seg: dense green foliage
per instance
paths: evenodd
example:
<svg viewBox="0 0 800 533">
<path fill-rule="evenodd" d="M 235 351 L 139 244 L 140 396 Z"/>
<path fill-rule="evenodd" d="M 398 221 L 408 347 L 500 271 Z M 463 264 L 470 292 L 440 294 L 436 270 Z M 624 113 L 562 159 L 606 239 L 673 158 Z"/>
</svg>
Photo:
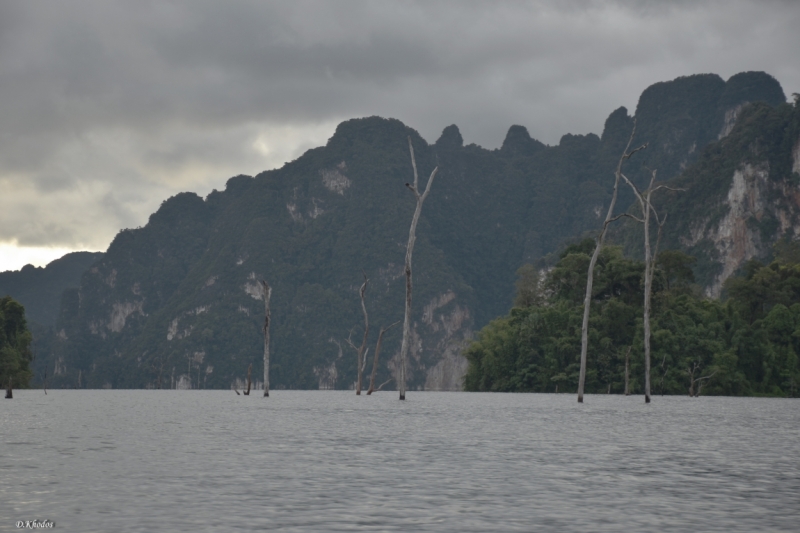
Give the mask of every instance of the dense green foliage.
<svg viewBox="0 0 800 533">
<path fill-rule="evenodd" d="M 776 260 L 767 266 L 751 261 L 744 276 L 729 279 L 726 285 L 729 298 L 723 302 L 700 297 L 690 268 L 695 259 L 678 251 L 663 251 L 658 258 L 653 298 L 651 379 L 654 394 L 697 394 L 797 396 L 800 373 L 797 355 L 800 351 L 800 246 L 784 243 Z M 552 392 L 577 391 L 583 294 L 588 264 L 595 242 L 589 239 L 565 249 L 556 265 L 542 278 L 531 276 L 530 269 L 520 269 L 519 301 L 528 305 L 513 308 L 509 315 L 492 321 L 465 352 L 470 364 L 465 385 L 466 390 Z M 596 272 L 590 323 L 586 391 L 597 393 L 623 393 L 626 353 L 630 350 L 631 393 L 643 391 L 642 303 L 643 263 L 623 257 L 620 247 L 606 247 L 601 253 Z"/>
<path fill-rule="evenodd" d="M 23 388 L 28 386 L 32 373 L 29 367 L 32 357 L 31 345 L 32 337 L 27 327 L 24 307 L 7 295 L 6 297 L 0 298 L 0 384 L 4 387 L 12 386 L 16 388 Z"/>
</svg>

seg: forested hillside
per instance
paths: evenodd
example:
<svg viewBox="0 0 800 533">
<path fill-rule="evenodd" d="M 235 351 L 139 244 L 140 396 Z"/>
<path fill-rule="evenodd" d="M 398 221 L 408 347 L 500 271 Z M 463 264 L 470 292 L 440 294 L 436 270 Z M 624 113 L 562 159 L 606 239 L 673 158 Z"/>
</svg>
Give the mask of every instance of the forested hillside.
<svg viewBox="0 0 800 533">
<path fill-rule="evenodd" d="M 800 351 L 800 244 L 780 242 L 775 260 L 766 266 L 753 259 L 742 276 L 728 279 L 725 285 L 730 296 L 725 302 L 703 297 L 691 271 L 695 259 L 680 251 L 663 251 L 659 256 L 655 279 L 652 318 L 652 394 L 690 394 L 797 396 L 800 383 L 800 367 L 797 355 Z M 575 392 L 578 380 L 581 326 L 586 273 L 595 242 L 591 238 L 565 249 L 556 265 L 543 277 L 521 270 L 516 305 L 507 316 L 495 320 L 478 333 L 477 338 L 465 352 L 470 363 L 465 385 L 467 390 L 482 391 Z M 590 393 L 643 393 L 644 362 L 642 352 L 643 262 L 624 257 L 620 247 L 611 246 L 603 249 L 596 270 L 590 323 L 586 391 Z"/>
<path fill-rule="evenodd" d="M 514 295 L 515 270 L 559 249 L 564 241 L 597 228 L 600 215 L 610 198 L 614 167 L 631 131 L 633 119 L 623 107 L 610 114 L 601 135 L 564 135 L 557 146 L 546 146 L 530 137 L 524 127 L 512 125 L 500 150 L 464 144 L 456 125 L 448 127 L 433 145 L 398 121 L 374 117 L 343 122 L 325 146 L 311 150 L 281 169 L 229 179 L 225 191 L 215 191 L 204 199 L 188 192 L 166 200 L 144 228 L 120 231 L 106 254 L 83 275 L 79 288 L 64 293 L 55 341 L 41 357 L 54 371 L 54 385 L 69 387 L 227 387 L 245 375 L 248 364 L 260 375 L 262 306 L 257 281 L 265 278 L 272 287 L 273 388 L 349 388 L 355 379 L 355 354 L 344 342 L 353 327 L 356 339 L 362 320 L 357 292 L 363 270 L 371 280 L 367 293 L 373 347 L 378 328 L 402 317 L 404 284 L 402 266 L 414 198 L 403 185 L 412 179 L 407 137 L 411 137 L 422 177 L 438 166 L 440 170 L 420 220 L 415 258 L 414 340 L 408 376 L 410 389 L 460 389 L 467 364 L 461 353 L 475 330 L 507 311 Z M 691 76 L 655 85 L 644 92 L 637 107 L 637 141 L 650 140 L 650 148 L 630 169 L 632 178 L 642 180 L 644 165 L 660 165 L 664 180 L 693 165 L 707 145 L 728 134 L 745 102 L 762 101 L 769 108 L 784 101 L 779 83 L 764 73 L 743 73 L 726 82 L 715 75 Z M 379 382 L 391 379 L 399 346 L 399 332 L 395 329 L 385 339 Z"/>
</svg>

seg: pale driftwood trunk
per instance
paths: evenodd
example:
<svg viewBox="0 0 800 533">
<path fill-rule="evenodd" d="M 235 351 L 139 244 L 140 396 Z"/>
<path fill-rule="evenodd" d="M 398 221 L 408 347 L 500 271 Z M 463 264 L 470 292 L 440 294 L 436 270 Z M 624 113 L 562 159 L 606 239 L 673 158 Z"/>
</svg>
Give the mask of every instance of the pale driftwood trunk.
<svg viewBox="0 0 800 533">
<path fill-rule="evenodd" d="M 270 353 L 269 349 L 270 339 L 270 322 L 271 318 L 270 311 L 270 299 L 272 289 L 265 280 L 261 281 L 263 291 L 263 295 L 265 306 L 265 319 L 263 328 L 264 340 L 264 397 L 269 397 L 269 373 Z"/>
<path fill-rule="evenodd" d="M 694 378 L 694 374 L 701 368 L 700 364 L 695 362 L 692 367 L 687 369 L 690 378 L 689 397 L 699 397 L 705 380 L 710 380 L 711 377 L 716 374 L 716 370 L 709 375 L 701 377 Z M 698 387 L 695 392 L 695 383 Z"/>
<path fill-rule="evenodd" d="M 366 346 L 369 330 L 369 325 L 368 316 L 365 304 L 365 294 L 368 281 L 369 281 L 365 273 L 364 276 L 364 282 L 359 291 L 364 319 L 364 333 L 361 345 L 357 352 L 357 376 L 356 395 L 360 395 L 362 387 L 362 376 L 366 361 Z"/>
<path fill-rule="evenodd" d="M 251 386 L 251 377 L 252 365 L 251 363 L 248 367 L 247 376 L 247 388 L 245 392 L 244 390 L 244 395 L 248 395 L 250 394 Z"/>
<path fill-rule="evenodd" d="M 630 353 L 632 349 L 631 345 L 626 352 L 625 361 L 625 372 L 624 391 L 624 395 L 626 396 L 630 395 L 629 382 L 629 378 L 630 374 L 629 369 L 629 365 Z"/>
<path fill-rule="evenodd" d="M 647 147 L 645 145 L 628 152 L 636 130 L 635 121 L 633 130 L 615 172 L 615 179 L 612 197 L 603 226 L 588 268 L 586 289 L 584 303 L 584 310 L 581 334 L 581 346 L 580 367 L 578 389 L 578 402 L 582 404 L 583 400 L 585 382 L 588 346 L 588 330 L 593 284 L 593 273 L 610 223 L 619 218 L 613 216 L 614 209 L 617 200 L 622 164 L 636 152 Z"/>
<path fill-rule="evenodd" d="M 651 381 L 650 377 L 651 363 L 651 329 L 650 320 L 652 287 L 655 265 L 655 259 L 660 241 L 663 227 L 666 221 L 666 213 L 663 219 L 659 219 L 658 215 L 651 203 L 651 197 L 654 192 L 662 188 L 673 190 L 679 190 L 662 185 L 653 189 L 656 178 L 656 170 L 652 170 L 650 184 L 643 194 L 625 175 L 621 174 L 622 179 L 631 187 L 640 205 L 642 212 L 642 219 L 632 218 L 642 223 L 644 228 L 645 270 L 643 316 L 645 369 L 645 403 L 651 403 Z M 655 250 L 651 252 L 649 226 L 651 211 L 655 217 L 658 227 L 658 235 Z"/>
<path fill-rule="evenodd" d="M 410 341 L 410 331 L 412 292 L 412 255 L 416 237 L 415 233 L 421 210 L 424 201 L 427 197 L 438 169 L 438 166 L 432 171 L 423 194 L 419 194 L 418 175 L 413 148 L 410 137 L 408 137 L 409 146 L 414 176 L 414 184 L 404 184 L 414 193 L 416 200 L 416 207 L 411 224 L 405 259 L 406 293 L 405 313 L 400 358 L 400 367 L 398 371 L 398 378 L 399 400 L 405 400 L 406 384 L 405 370 Z"/>
<path fill-rule="evenodd" d="M 385 328 L 380 328 L 379 336 L 377 342 L 374 356 L 369 388 L 366 394 L 371 395 L 375 391 L 374 387 L 377 370 L 378 366 L 379 356 L 382 344 L 383 335 L 390 329 L 399 323 L 398 321 Z"/>
<path fill-rule="evenodd" d="M 653 178 L 646 196 L 646 205 L 643 206 L 645 257 L 644 307 L 643 311 L 644 345 L 645 367 L 645 402 L 650 403 L 651 384 L 650 373 L 650 359 L 651 351 L 650 341 L 651 337 L 650 324 L 651 299 L 652 287 L 652 273 L 651 264 L 652 260 L 649 235 L 650 201 L 650 191 L 652 188 L 652 182 L 655 178 L 655 172 L 653 172 Z"/>
</svg>

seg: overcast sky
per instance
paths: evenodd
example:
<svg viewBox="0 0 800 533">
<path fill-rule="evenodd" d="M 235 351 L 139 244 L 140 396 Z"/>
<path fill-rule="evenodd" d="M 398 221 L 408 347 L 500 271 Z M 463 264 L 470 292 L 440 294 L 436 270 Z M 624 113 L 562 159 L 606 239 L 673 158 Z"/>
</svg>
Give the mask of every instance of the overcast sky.
<svg viewBox="0 0 800 533">
<path fill-rule="evenodd" d="M 205 195 L 215 188 L 222 189 L 228 177 L 275 168 L 326 142 L 340 120 L 373 115 L 398 118 L 434 143 L 445 126 L 457 123 L 466 142 L 498 148 L 511 124 L 522 124 L 540 141 L 555 145 L 564 133 L 600 133 L 607 115 L 622 104 L 634 111 L 640 93 L 650 84 L 683 75 L 712 72 L 727 78 L 740 71 L 763 70 L 777 77 L 787 95 L 800 91 L 800 2 L 763 0 L 598 2 L 582 1 L 503 2 L 320 1 L 113 2 L 109 1 L 31 2 L 22 0 L 0 2 L 0 270 L 17 269 L 29 262 L 40 266 L 70 250 L 105 250 L 119 229 L 141 226 L 164 199 L 183 190 Z"/>
</svg>

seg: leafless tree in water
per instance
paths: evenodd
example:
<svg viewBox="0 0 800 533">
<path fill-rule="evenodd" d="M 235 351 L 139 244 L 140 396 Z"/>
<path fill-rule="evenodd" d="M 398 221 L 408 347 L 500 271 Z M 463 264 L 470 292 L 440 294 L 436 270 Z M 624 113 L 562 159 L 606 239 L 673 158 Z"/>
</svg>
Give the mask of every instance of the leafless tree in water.
<svg viewBox="0 0 800 533">
<path fill-rule="evenodd" d="M 272 290 L 268 283 L 264 280 L 261 281 L 265 306 L 265 319 L 263 327 L 264 343 L 264 397 L 269 397 L 269 373 L 270 353 L 269 349 L 270 337 L 270 322 L 271 318 L 270 311 L 270 299 Z"/>
<path fill-rule="evenodd" d="M 248 367 L 247 376 L 247 388 L 243 393 L 244 395 L 248 395 L 250 394 L 251 386 L 251 377 L 252 365 L 251 363 Z"/>
<path fill-rule="evenodd" d="M 398 380 L 399 400 L 405 400 L 406 384 L 406 363 L 410 341 L 410 331 L 412 292 L 412 257 L 416 236 L 416 228 L 423 203 L 428 195 L 438 169 L 438 166 L 433 170 L 428 180 L 424 193 L 419 193 L 418 175 L 412 142 L 409 135 L 408 140 L 414 178 L 413 185 L 408 183 L 404 184 L 414 193 L 416 200 L 416 208 L 411 223 L 405 259 L 406 292 L 405 313 L 400 358 L 400 364 Z"/>
<path fill-rule="evenodd" d="M 381 327 L 379 334 L 375 350 L 369 388 L 366 395 L 371 395 L 375 390 L 374 385 L 378 366 L 379 356 L 382 344 L 383 335 L 390 329 L 400 323 L 398 321 L 385 328 Z M 387 382 L 381 385 L 378 389 L 387 383 Z"/>
<path fill-rule="evenodd" d="M 362 387 L 362 379 L 363 371 L 365 367 L 367 350 L 366 346 L 369 330 L 369 324 L 368 315 L 365 304 L 365 296 L 366 290 L 369 280 L 364 272 L 364 281 L 359 290 L 362 310 L 364 317 L 364 334 L 360 347 L 356 347 L 349 337 L 345 341 L 357 352 L 357 372 L 356 395 L 360 395 Z M 350 333 L 352 336 L 352 329 Z"/>
<path fill-rule="evenodd" d="M 652 285 L 656 263 L 655 258 L 658 252 L 663 227 L 666 222 L 667 214 L 660 218 L 651 201 L 652 194 L 661 189 L 666 189 L 674 191 L 681 190 L 664 185 L 654 186 L 656 179 L 657 170 L 651 170 L 651 178 L 648 187 L 645 191 L 641 191 L 622 173 L 621 178 L 631 187 L 640 205 L 642 215 L 642 219 L 627 215 L 643 224 L 645 257 L 645 273 L 643 313 L 645 372 L 645 403 L 651 403 L 651 382 L 650 378 L 651 356 L 651 326 L 650 322 L 652 289 Z M 651 212 L 656 221 L 658 228 L 657 238 L 654 249 L 651 250 L 650 235 L 650 218 Z"/>
<path fill-rule="evenodd" d="M 614 216 L 613 213 L 617 199 L 622 167 L 623 163 L 637 152 L 645 148 L 646 144 L 628 152 L 636 130 L 636 124 L 634 120 L 633 130 L 615 171 L 615 179 L 612 197 L 602 229 L 597 239 L 597 243 L 588 268 L 586 288 L 584 303 L 584 310 L 581 334 L 581 346 L 580 367 L 578 389 L 578 403 L 583 402 L 588 346 L 588 331 L 593 282 L 593 274 L 609 225 L 624 215 Z"/>
</svg>

